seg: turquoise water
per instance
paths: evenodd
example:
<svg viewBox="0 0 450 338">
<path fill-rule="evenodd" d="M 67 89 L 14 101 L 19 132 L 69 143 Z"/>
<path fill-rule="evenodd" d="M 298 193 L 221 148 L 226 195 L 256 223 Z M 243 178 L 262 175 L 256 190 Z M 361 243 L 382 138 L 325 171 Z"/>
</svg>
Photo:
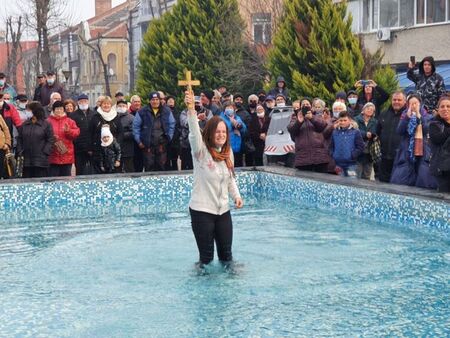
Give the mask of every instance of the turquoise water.
<svg viewBox="0 0 450 338">
<path fill-rule="evenodd" d="M 352 219 L 298 205 L 248 198 L 244 210 L 233 211 L 234 231 L 234 254 L 237 264 L 235 272 L 225 272 L 216 261 L 200 276 L 194 268 L 197 251 L 185 202 L 165 213 L 153 213 L 147 206 L 120 205 L 104 206 L 103 220 L 96 216 L 62 221 L 54 221 L 55 210 L 36 221 L 1 224 L 0 232 L 0 337 L 183 337 L 378 336 L 450 336 L 450 241 L 447 233 L 436 231 L 432 233 L 397 225 Z"/>
</svg>

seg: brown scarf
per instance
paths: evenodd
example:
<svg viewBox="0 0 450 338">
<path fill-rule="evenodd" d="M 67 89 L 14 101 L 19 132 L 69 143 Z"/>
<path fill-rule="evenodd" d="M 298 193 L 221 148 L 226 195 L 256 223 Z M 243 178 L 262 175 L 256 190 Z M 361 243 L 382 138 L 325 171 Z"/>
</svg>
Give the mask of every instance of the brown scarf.
<svg viewBox="0 0 450 338">
<path fill-rule="evenodd" d="M 223 151 L 219 152 L 214 148 L 208 147 L 208 149 L 214 161 L 218 162 L 223 161 L 227 162 L 226 163 L 227 167 L 232 175 L 233 176 L 235 175 L 233 162 L 231 160 L 231 146 L 226 149 L 222 149 L 222 150 Z"/>
</svg>

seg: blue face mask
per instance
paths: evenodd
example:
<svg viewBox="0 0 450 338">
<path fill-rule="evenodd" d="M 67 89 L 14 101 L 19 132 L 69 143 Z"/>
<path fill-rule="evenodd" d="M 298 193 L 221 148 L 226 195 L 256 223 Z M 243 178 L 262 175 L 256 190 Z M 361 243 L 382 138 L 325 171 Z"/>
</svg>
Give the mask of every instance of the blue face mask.
<svg viewBox="0 0 450 338">
<path fill-rule="evenodd" d="M 5 83 L 5 80 L 0 80 L 0 87 L 3 87 Z"/>
<path fill-rule="evenodd" d="M 348 98 L 349 104 L 351 105 L 355 105 L 357 102 L 357 98 L 351 97 L 353 98 Z"/>
<path fill-rule="evenodd" d="M 225 109 L 224 113 L 225 113 L 226 116 L 230 117 L 234 116 L 234 110 L 232 109 Z"/>
</svg>

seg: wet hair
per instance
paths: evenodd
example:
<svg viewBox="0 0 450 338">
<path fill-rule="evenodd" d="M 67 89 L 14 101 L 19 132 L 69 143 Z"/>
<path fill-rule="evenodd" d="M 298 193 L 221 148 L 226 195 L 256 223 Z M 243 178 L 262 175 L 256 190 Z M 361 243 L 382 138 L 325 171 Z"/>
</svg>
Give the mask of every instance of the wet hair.
<svg viewBox="0 0 450 338">
<path fill-rule="evenodd" d="M 209 120 L 208 120 L 203 131 L 203 140 L 208 149 L 210 148 L 214 148 L 216 147 L 215 142 L 215 136 L 216 130 L 218 126 L 221 122 L 225 124 L 227 134 L 227 138 L 225 143 L 222 148 L 224 150 L 228 149 L 230 146 L 230 139 L 228 136 L 229 131 L 227 125 L 223 119 L 218 116 L 214 116 Z"/>
<path fill-rule="evenodd" d="M 44 108 L 39 101 L 33 101 L 29 103 L 28 103 L 26 107 L 26 108 L 32 112 L 33 116 L 37 118 L 39 120 L 44 120 L 45 118 L 45 112 Z"/>
</svg>

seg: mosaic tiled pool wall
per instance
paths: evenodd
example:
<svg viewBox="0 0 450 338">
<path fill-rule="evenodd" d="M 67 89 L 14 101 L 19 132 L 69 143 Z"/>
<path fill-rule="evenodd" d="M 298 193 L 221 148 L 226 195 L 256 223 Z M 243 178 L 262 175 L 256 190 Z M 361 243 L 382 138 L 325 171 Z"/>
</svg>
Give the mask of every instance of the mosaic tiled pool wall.
<svg viewBox="0 0 450 338">
<path fill-rule="evenodd" d="M 317 181 L 270 174 L 264 174 L 260 176 L 261 193 L 266 196 L 276 196 L 291 202 L 296 201 L 325 210 L 348 214 L 381 221 L 396 222 L 407 225 L 434 227 L 438 229 L 450 230 L 450 204 L 411 197 L 391 194 L 334 184 L 324 183 Z"/>
<path fill-rule="evenodd" d="M 135 178 L 117 178 L 90 180 L 76 180 L 35 183 L 6 184 L 0 185 L 0 223 L 36 220 L 36 215 L 45 210 L 42 217 L 49 219 L 59 219 L 63 222 L 73 218 L 107 217 L 112 212 L 116 215 L 132 215 L 136 213 L 158 213 L 186 211 L 192 185 L 192 175 L 165 175 L 163 176 L 146 176 Z M 316 181 L 259 172 L 243 172 L 238 175 L 238 182 L 241 192 L 247 199 L 259 196 L 268 199 L 276 198 L 292 202 L 297 201 L 317 208 L 383 221 L 390 221 L 419 226 L 429 226 L 441 229 L 450 229 L 450 205 L 445 203 L 360 189 Z"/>
<path fill-rule="evenodd" d="M 167 175 L 162 176 L 146 176 L 135 178 L 118 178 L 87 180 L 71 180 L 36 183 L 0 184 L 0 224 L 6 222 L 17 222 L 31 220 L 36 221 L 40 219 L 39 214 L 48 219 L 59 219 L 63 222 L 70 219 L 99 217 L 106 216 L 112 212 L 116 215 L 123 216 L 138 213 L 161 213 L 179 211 L 186 211 L 192 187 L 192 175 Z M 256 173 L 242 173 L 237 177 L 242 194 L 251 195 L 255 193 L 259 186 L 258 182 L 260 175 Z"/>
</svg>

